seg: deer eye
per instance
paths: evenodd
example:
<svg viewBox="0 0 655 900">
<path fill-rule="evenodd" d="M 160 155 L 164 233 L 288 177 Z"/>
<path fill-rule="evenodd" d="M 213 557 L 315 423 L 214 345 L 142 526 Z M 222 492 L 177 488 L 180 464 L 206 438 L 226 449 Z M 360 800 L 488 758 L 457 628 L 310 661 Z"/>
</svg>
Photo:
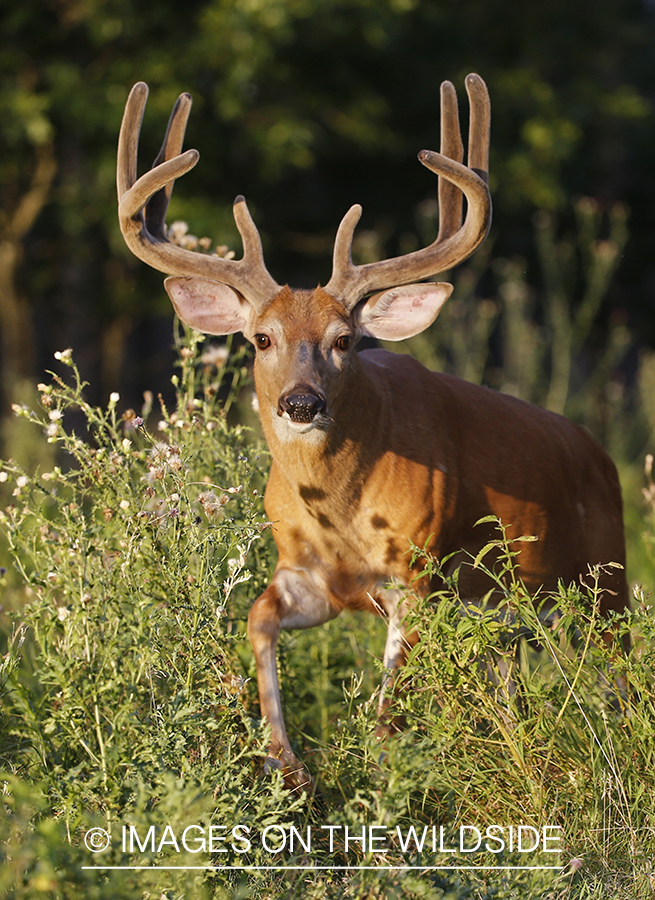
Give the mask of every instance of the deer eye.
<svg viewBox="0 0 655 900">
<path fill-rule="evenodd" d="M 348 334 L 345 334 L 338 337 L 335 342 L 335 346 L 338 350 L 342 351 L 346 351 L 350 348 L 352 341 L 352 336 Z"/>
<path fill-rule="evenodd" d="M 255 334 L 255 344 L 257 349 L 264 350 L 270 347 L 271 343 L 270 339 L 267 335 L 263 334 Z"/>
</svg>

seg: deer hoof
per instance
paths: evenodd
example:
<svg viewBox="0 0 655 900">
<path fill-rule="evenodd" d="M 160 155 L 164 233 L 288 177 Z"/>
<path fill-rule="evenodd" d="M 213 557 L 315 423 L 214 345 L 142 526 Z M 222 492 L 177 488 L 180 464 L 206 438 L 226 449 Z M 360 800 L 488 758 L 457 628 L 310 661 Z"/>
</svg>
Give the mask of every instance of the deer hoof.
<svg viewBox="0 0 655 900">
<path fill-rule="evenodd" d="M 269 775 L 276 771 L 281 771 L 286 787 L 291 790 L 296 791 L 301 790 L 309 794 L 313 793 L 315 785 L 311 776 L 290 751 L 281 750 L 276 756 L 269 756 L 265 759 L 263 767 L 265 773 Z"/>
</svg>

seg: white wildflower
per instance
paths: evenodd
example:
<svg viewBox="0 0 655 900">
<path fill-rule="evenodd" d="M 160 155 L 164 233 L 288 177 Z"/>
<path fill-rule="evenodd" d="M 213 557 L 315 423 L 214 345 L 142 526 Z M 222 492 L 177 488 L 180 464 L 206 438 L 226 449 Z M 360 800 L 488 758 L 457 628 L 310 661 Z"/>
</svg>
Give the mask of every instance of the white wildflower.
<svg viewBox="0 0 655 900">
<path fill-rule="evenodd" d="M 168 229 L 168 238 L 171 242 L 179 245 L 188 231 L 188 226 L 186 222 L 177 220 L 173 222 Z"/>
<path fill-rule="evenodd" d="M 230 249 L 229 249 L 227 245 L 219 245 L 215 248 L 214 255 L 224 259 L 233 259 L 235 256 L 235 251 Z"/>
<path fill-rule="evenodd" d="M 224 366 L 229 356 L 229 351 L 225 345 L 212 345 L 200 356 L 200 362 L 207 366 L 212 366 L 218 369 Z"/>
</svg>

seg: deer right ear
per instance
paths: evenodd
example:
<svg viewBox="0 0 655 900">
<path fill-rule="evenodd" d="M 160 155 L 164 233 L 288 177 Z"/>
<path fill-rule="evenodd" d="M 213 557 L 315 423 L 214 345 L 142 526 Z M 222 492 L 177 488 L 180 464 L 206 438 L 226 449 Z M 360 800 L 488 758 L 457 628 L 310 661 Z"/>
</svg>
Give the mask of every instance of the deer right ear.
<svg viewBox="0 0 655 900">
<path fill-rule="evenodd" d="M 373 295 L 364 302 L 359 314 L 359 323 L 362 334 L 385 340 L 394 341 L 404 340 L 425 330 L 436 318 L 442 307 L 452 292 L 453 286 L 446 283 L 421 283 L 401 286 Z"/>
<path fill-rule="evenodd" d="M 199 277 L 176 277 L 166 277 L 164 284 L 177 314 L 181 321 L 200 332 L 216 335 L 223 335 L 244 331 L 249 320 L 250 306 L 234 290 L 225 284 Z"/>
</svg>

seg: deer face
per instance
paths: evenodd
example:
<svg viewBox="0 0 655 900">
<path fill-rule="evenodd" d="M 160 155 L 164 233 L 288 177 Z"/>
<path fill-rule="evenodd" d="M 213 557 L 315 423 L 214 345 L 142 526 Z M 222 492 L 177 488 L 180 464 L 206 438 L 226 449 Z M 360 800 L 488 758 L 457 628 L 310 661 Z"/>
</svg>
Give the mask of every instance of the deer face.
<svg viewBox="0 0 655 900">
<path fill-rule="evenodd" d="M 334 407 L 351 377 L 356 341 L 362 334 L 388 340 L 401 340 L 419 333 L 433 322 L 452 290 L 448 283 L 429 283 L 403 286 L 376 294 L 349 310 L 343 303 L 320 286 L 312 291 L 282 288 L 262 310 L 249 303 L 228 286 L 201 278 L 174 278 L 166 279 L 166 287 L 180 319 L 198 330 L 214 334 L 226 334 L 241 330 L 256 349 L 255 378 L 260 410 L 265 420 L 271 423 L 279 439 L 286 440 L 296 435 L 314 432 L 313 438 L 318 439 L 327 432 L 334 416 Z"/>
<path fill-rule="evenodd" d="M 358 332 L 352 317 L 340 303 L 320 288 L 313 291 L 293 291 L 285 287 L 249 327 L 253 330 L 246 335 L 256 348 L 255 374 L 260 410 L 271 420 L 280 439 L 316 430 L 325 434 L 331 421 L 334 404 L 345 385 Z"/>
</svg>

